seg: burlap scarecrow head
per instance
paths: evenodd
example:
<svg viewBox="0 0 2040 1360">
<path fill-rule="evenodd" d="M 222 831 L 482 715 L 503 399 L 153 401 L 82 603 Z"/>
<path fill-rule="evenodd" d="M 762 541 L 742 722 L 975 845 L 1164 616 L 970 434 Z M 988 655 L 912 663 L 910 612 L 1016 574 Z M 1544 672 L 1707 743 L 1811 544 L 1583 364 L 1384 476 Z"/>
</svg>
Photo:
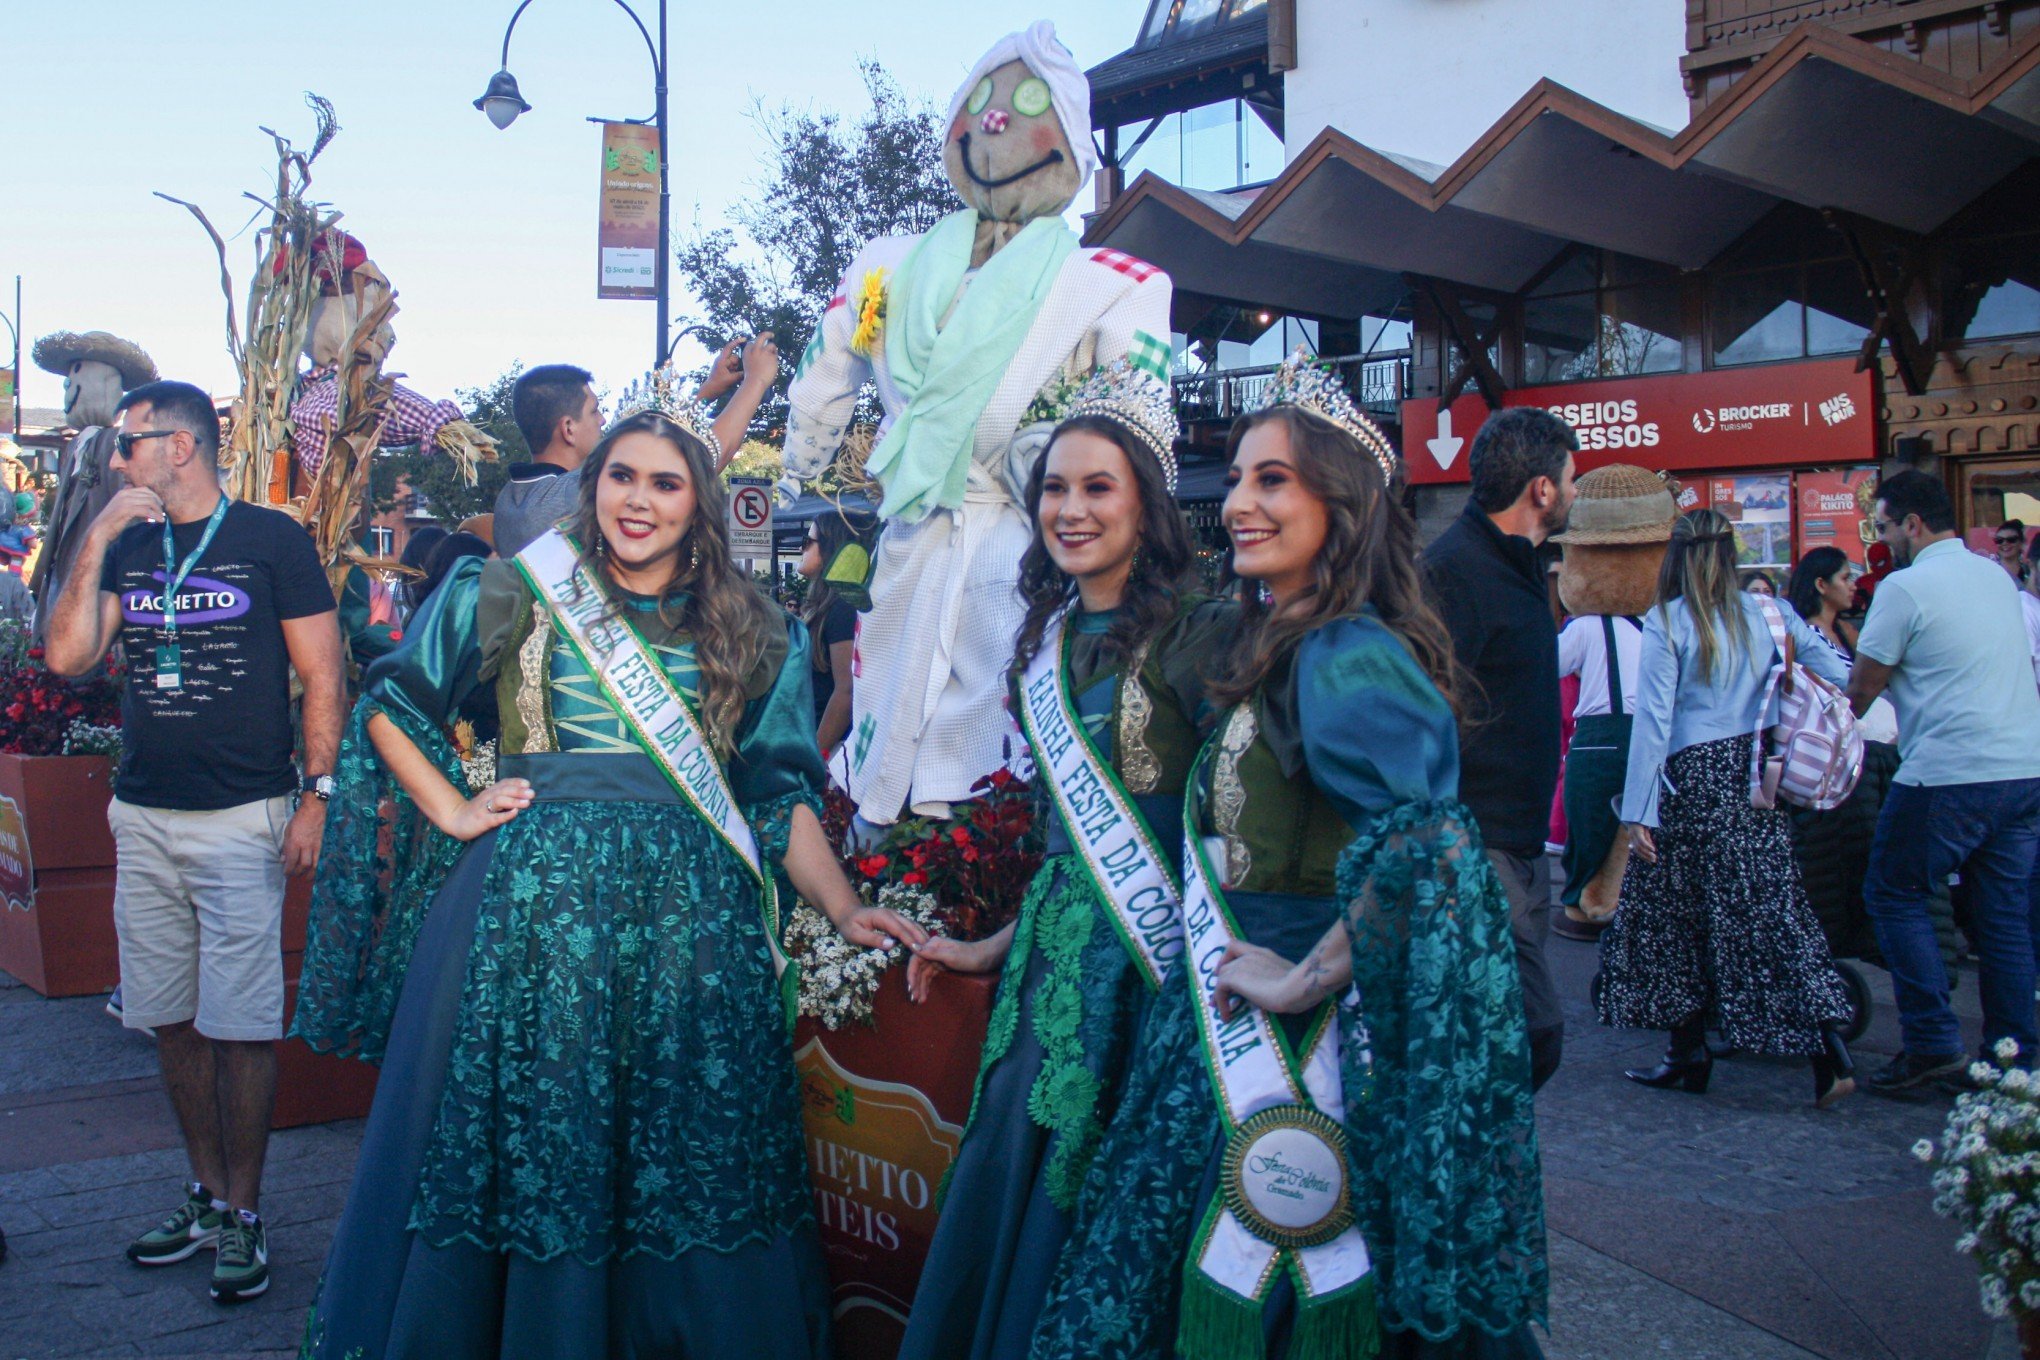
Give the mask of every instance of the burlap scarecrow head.
<svg viewBox="0 0 2040 1360">
<path fill-rule="evenodd" d="M 1019 223 L 1059 215 L 1071 204 L 1095 168 L 1088 79 L 1056 37 L 1052 23 L 1044 20 L 1000 40 L 980 60 L 952 99 L 944 158 L 945 172 L 967 205 L 992 222 Z"/>
<path fill-rule="evenodd" d="M 354 335 L 365 312 L 379 305 L 390 289 L 387 281 L 368 256 L 362 243 L 352 235 L 334 230 L 313 238 L 310 247 L 310 267 L 320 293 L 313 306 L 303 352 L 314 365 L 322 368 L 337 365 L 344 349 Z M 394 331 L 386 324 L 376 327 L 358 346 L 356 360 L 379 365 L 394 342 Z M 272 273 L 282 274 L 287 264 L 281 251 L 273 258 Z"/>
<path fill-rule="evenodd" d="M 1675 484 L 1659 474 L 1633 465 L 1611 464 L 1580 477 L 1567 530 L 1555 538 L 1565 549 L 1558 583 L 1561 599 L 1570 615 L 1640 616 L 1654 604 L 1658 574 L 1677 513 Z"/>
<path fill-rule="evenodd" d="M 153 361 L 137 344 L 104 331 L 77 333 L 62 331 L 40 337 L 31 352 L 35 363 L 44 370 L 63 377 L 65 422 L 72 429 L 111 425 L 121 396 L 129 389 L 154 381 L 158 375 Z"/>
</svg>

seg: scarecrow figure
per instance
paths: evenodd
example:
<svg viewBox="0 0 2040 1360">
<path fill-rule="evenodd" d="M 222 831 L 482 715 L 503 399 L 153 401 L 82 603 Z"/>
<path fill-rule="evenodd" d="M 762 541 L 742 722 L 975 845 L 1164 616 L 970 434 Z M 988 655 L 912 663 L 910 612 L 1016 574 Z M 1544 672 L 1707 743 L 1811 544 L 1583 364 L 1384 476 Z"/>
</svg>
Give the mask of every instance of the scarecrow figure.
<svg viewBox="0 0 2040 1360">
<path fill-rule="evenodd" d="M 1083 249 L 1061 218 L 1095 168 L 1086 78 L 1045 20 L 1001 40 L 978 63 L 952 100 L 943 160 L 949 178 L 966 205 L 920 236 L 875 239 L 856 257 L 815 332 L 790 387 L 785 462 L 794 479 L 813 478 L 838 455 L 862 384 L 873 380 L 886 416 L 864 470 L 882 491 L 880 539 L 857 643 L 852 725 L 838 769 L 867 824 L 889 824 L 903 811 L 941 817 L 1005 760 L 1014 723 L 1005 710 L 1006 672 L 1023 609 L 1016 588 L 1019 559 L 1030 538 L 1020 503 L 1027 480 L 1072 390 L 1096 368 L 1121 359 L 1166 380 L 1170 353 L 1170 282 L 1162 270 L 1116 251 Z"/>
<path fill-rule="evenodd" d="M 124 476 L 111 465 L 116 447 L 115 410 L 126 391 L 156 380 L 158 373 L 152 360 L 137 344 L 104 331 L 77 333 L 62 331 L 40 337 L 32 351 L 37 366 L 64 379 L 64 424 L 78 432 L 65 447 L 58 468 L 58 483 L 46 522 L 44 545 L 29 582 L 37 605 L 34 641 L 42 642 L 51 603 L 58 597 L 87 529 L 103 507 L 126 485 Z"/>
</svg>

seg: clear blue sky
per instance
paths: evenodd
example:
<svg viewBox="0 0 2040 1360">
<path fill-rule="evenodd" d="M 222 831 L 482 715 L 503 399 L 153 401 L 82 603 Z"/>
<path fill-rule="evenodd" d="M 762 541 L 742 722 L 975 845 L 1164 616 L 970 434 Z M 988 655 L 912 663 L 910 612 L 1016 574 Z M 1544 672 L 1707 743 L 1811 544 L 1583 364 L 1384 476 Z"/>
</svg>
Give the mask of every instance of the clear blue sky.
<svg viewBox="0 0 2040 1360">
<path fill-rule="evenodd" d="M 652 342 L 653 303 L 594 299 L 598 130 L 583 117 L 641 118 L 651 111 L 650 61 L 640 37 L 612 0 L 535 0 L 519 24 L 509 62 L 534 110 L 502 133 L 470 106 L 494 70 L 513 0 L 366 0 L 326 7 L 220 0 L 174 6 L 158 0 L 17 1 L 4 23 L 8 68 L 0 94 L 0 308 L 12 308 L 12 275 L 23 275 L 25 404 L 58 406 L 61 384 L 27 360 L 28 339 L 58 329 L 108 329 L 143 344 L 163 371 L 225 394 L 235 388 L 212 249 L 189 214 L 152 196 L 158 189 L 201 204 L 224 234 L 239 228 L 256 208 L 239 195 L 270 182 L 275 162 L 259 124 L 308 142 L 307 89 L 334 101 L 343 130 L 315 167 L 314 194 L 338 207 L 399 291 L 398 342 L 388 366 L 430 396 L 486 381 L 514 362 L 580 361 L 614 392 L 644 369 Z M 862 106 L 856 58 L 876 56 L 910 90 L 942 102 L 996 37 L 1045 16 L 1087 67 L 1130 45 L 1146 0 L 1035 0 L 1021 9 L 944 0 L 669 0 L 674 230 L 717 221 L 757 176 L 761 136 L 748 114 L 756 101 L 850 112 Z M 253 261 L 249 235 L 228 245 L 239 305 Z M 635 0 L 649 22 L 656 0 Z"/>
</svg>

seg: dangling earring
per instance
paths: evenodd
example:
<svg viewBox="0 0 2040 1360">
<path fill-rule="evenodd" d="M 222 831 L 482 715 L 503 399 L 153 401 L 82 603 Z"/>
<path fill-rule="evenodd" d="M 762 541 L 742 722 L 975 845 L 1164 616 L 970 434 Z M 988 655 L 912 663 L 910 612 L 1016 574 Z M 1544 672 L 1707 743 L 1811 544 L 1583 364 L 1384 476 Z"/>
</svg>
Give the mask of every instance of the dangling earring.
<svg viewBox="0 0 2040 1360">
<path fill-rule="evenodd" d="M 1144 565 L 1143 549 L 1137 545 L 1131 560 L 1129 570 L 1129 577 L 1137 577 L 1141 575 Z"/>
<path fill-rule="evenodd" d="M 690 569 L 699 570 L 701 560 L 700 543 L 698 538 L 690 535 Z"/>
<path fill-rule="evenodd" d="M 605 537 L 598 531 L 594 546 L 594 555 L 599 559 L 606 557 L 608 550 L 608 545 Z"/>
</svg>

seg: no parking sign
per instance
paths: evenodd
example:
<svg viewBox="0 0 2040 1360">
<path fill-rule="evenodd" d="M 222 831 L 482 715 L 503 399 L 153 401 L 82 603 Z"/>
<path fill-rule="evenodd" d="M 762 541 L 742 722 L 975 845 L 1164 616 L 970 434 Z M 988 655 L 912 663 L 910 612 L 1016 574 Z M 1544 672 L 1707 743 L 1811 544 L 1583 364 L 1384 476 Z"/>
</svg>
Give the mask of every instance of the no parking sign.
<svg viewBox="0 0 2040 1360">
<path fill-rule="evenodd" d="M 732 476 L 729 480 L 728 533 L 732 558 L 758 560 L 771 558 L 773 549 L 772 523 L 773 503 L 770 479 Z"/>
</svg>

